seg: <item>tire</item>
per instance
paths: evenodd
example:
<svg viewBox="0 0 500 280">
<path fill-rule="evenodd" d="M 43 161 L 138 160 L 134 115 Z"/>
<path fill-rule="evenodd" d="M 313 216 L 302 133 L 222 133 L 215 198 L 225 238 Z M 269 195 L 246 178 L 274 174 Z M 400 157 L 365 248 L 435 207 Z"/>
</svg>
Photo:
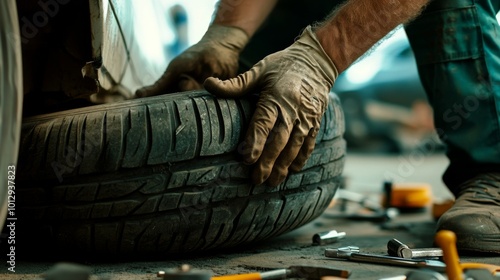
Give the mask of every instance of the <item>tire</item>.
<svg viewBox="0 0 500 280">
<path fill-rule="evenodd" d="M 320 215 L 328 205 L 339 185 L 339 179 L 344 165 L 345 143 L 342 137 L 344 130 L 343 116 L 337 97 L 331 94 L 328 109 L 323 119 L 315 150 L 301 172 L 289 175 L 285 182 L 275 188 L 251 184 L 249 179 L 250 167 L 241 163 L 238 154 L 240 141 L 254 108 L 252 99 L 236 100 L 218 99 L 203 91 L 196 91 L 127 101 L 109 105 L 102 105 L 33 117 L 25 120 L 22 127 L 22 145 L 19 161 L 20 218 L 23 228 L 19 233 L 28 233 L 23 242 L 47 245 L 53 253 L 56 248 L 61 252 L 96 255 L 143 256 L 196 252 L 217 248 L 232 247 L 282 234 L 303 225 Z"/>
<path fill-rule="evenodd" d="M 16 167 L 20 135 L 23 93 L 21 48 L 20 45 L 20 35 L 17 14 L 16 2 L 14 0 L 0 1 L 0 107 L 0 186 L 0 229 L 3 228 L 4 223 L 9 208 L 9 213 L 9 218 L 15 218 L 16 213 L 10 211 L 10 209 L 15 209 L 15 185 Z"/>
</svg>

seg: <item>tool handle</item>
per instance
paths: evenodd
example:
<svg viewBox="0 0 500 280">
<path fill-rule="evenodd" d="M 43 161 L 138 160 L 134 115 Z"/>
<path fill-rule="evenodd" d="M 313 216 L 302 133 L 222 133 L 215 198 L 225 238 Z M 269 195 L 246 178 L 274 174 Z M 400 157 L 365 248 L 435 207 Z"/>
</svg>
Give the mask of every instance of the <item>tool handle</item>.
<svg viewBox="0 0 500 280">
<path fill-rule="evenodd" d="M 211 280 L 262 280 L 262 277 L 260 273 L 251 273 L 247 274 L 242 274 L 228 275 L 211 277 Z"/>
<path fill-rule="evenodd" d="M 446 272 L 449 280 L 463 280 L 463 276 L 462 267 L 460 266 L 460 262 L 456 246 L 456 236 L 454 232 L 446 230 L 441 230 L 436 234 L 435 238 L 435 242 L 443 251 L 443 257 L 446 264 Z"/>
</svg>

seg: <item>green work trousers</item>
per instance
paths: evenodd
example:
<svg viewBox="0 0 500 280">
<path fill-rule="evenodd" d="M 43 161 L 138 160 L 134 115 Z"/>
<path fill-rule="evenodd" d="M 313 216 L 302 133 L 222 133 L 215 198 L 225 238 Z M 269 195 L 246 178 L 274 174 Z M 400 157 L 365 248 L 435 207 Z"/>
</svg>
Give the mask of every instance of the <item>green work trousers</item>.
<svg viewBox="0 0 500 280">
<path fill-rule="evenodd" d="M 500 172 L 500 27 L 495 17 L 500 9 L 500 0 L 434 0 L 426 8 L 420 16 L 410 23 L 405 28 L 415 55 L 421 80 L 434 111 L 435 126 L 440 137 L 447 145 L 447 154 L 450 164 L 442 179 L 455 195 L 460 191 L 460 184 L 480 173 L 489 172 Z"/>
</svg>

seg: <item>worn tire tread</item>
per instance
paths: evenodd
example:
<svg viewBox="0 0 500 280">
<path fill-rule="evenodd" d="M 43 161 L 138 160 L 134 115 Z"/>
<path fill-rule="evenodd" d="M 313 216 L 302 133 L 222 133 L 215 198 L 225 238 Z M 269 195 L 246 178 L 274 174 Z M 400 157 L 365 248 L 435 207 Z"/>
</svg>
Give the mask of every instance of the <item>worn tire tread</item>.
<svg viewBox="0 0 500 280">
<path fill-rule="evenodd" d="M 310 221 L 322 213 L 335 193 L 344 164 L 345 144 L 343 137 L 343 118 L 337 97 L 331 96 L 328 109 L 322 122 L 315 149 L 301 172 L 292 174 L 277 188 L 251 184 L 249 180 L 250 168 L 238 160 L 238 145 L 253 110 L 252 99 L 233 100 L 219 99 L 204 92 L 189 92 L 85 108 L 29 118 L 23 124 L 20 163 L 19 197 L 21 202 L 19 213 L 27 244 L 45 245 L 62 250 L 94 255 L 136 256 L 140 255 L 186 253 L 234 246 L 268 238 L 287 232 Z M 68 172 L 58 177 L 53 168 L 54 163 Z M 29 235 L 36 228 L 36 236 Z M 157 142 L 166 139 L 162 145 Z M 182 142 L 191 139 L 188 144 Z"/>
</svg>

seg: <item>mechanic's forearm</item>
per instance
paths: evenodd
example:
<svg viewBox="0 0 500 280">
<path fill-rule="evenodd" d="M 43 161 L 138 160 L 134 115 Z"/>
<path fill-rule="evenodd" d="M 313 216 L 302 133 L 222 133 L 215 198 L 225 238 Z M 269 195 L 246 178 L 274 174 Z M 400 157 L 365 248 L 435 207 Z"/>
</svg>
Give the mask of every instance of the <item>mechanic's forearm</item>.
<svg viewBox="0 0 500 280">
<path fill-rule="evenodd" d="M 270 13 L 274 7 L 278 0 L 220 0 L 217 5 L 216 15 L 213 23 L 228 26 L 232 26 L 240 28 L 246 32 L 249 37 L 253 35 Z"/>
<path fill-rule="evenodd" d="M 353 62 L 367 51 L 378 41 L 400 24 L 407 22 L 417 16 L 429 0 L 349 0 L 343 5 L 332 13 L 332 14 L 326 21 L 315 27 L 315 31 L 319 41 L 338 69 L 339 73 L 343 71 Z"/>
</svg>

